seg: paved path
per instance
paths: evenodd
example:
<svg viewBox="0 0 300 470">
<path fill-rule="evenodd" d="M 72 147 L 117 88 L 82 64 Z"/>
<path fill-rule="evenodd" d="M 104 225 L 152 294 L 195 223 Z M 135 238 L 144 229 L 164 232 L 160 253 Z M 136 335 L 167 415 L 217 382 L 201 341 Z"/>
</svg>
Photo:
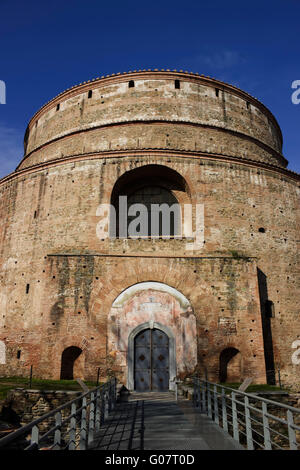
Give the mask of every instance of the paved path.
<svg viewBox="0 0 300 470">
<path fill-rule="evenodd" d="M 193 407 L 191 401 L 181 398 L 176 402 L 173 392 L 159 393 L 154 392 L 148 393 L 131 392 L 129 403 L 117 405 L 113 414 L 109 416 L 90 448 L 95 449 L 105 449 L 122 450 L 126 449 L 139 450 L 142 446 L 146 450 L 239 450 L 245 449 L 227 434 L 223 433 L 222 429 L 208 418 Z M 144 435 L 140 433 L 142 416 L 142 401 L 144 401 Z"/>
</svg>

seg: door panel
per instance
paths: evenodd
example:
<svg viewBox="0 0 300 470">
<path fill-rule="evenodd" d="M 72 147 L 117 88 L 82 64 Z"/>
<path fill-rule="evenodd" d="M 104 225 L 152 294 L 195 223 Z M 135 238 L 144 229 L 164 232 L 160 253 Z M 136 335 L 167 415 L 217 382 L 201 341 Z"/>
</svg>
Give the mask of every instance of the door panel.
<svg viewBox="0 0 300 470">
<path fill-rule="evenodd" d="M 150 330 L 143 330 L 135 339 L 135 389 L 138 391 L 146 391 L 150 389 L 151 375 L 151 341 Z"/>
<path fill-rule="evenodd" d="M 140 391 L 167 391 L 169 388 L 169 338 L 165 333 L 157 329 L 147 329 L 138 334 L 135 339 L 135 357 L 134 361 L 135 373 L 135 390 Z"/>
</svg>

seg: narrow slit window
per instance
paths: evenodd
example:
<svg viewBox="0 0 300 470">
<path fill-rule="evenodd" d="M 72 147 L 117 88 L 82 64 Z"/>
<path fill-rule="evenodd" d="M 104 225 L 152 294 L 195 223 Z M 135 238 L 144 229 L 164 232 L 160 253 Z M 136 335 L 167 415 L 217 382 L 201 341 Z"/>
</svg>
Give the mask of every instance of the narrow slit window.
<svg viewBox="0 0 300 470">
<path fill-rule="evenodd" d="M 28 294 L 29 293 L 30 285 L 31 284 L 27 284 L 26 287 L 26 294 Z"/>
<path fill-rule="evenodd" d="M 34 214 L 34 219 L 36 219 L 37 215 L 37 211 L 35 209 Z"/>
<path fill-rule="evenodd" d="M 219 90 L 217 87 L 215 90 L 216 97 L 219 97 Z"/>
<path fill-rule="evenodd" d="M 60 103 L 58 103 L 56 107 L 56 111 L 59 111 L 60 107 Z"/>
<path fill-rule="evenodd" d="M 92 98 L 93 91 L 91 90 L 89 90 L 88 93 L 88 97 L 89 99 Z"/>
<path fill-rule="evenodd" d="M 175 81 L 175 89 L 180 89 L 180 82 L 177 78 Z"/>
<path fill-rule="evenodd" d="M 21 357 L 21 350 L 18 350 L 17 353 L 17 359 L 20 359 Z"/>
<path fill-rule="evenodd" d="M 247 100 L 246 105 L 247 109 L 251 108 L 250 107 L 250 104 Z"/>
<path fill-rule="evenodd" d="M 135 84 L 133 80 L 130 80 L 128 84 L 128 87 L 131 88 L 135 86 Z"/>
</svg>

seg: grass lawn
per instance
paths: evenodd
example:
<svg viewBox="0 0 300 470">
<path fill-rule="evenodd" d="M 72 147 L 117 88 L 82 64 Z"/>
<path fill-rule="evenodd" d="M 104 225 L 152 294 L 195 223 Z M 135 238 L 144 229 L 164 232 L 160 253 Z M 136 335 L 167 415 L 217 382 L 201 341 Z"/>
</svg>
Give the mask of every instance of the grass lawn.
<svg viewBox="0 0 300 470">
<path fill-rule="evenodd" d="M 35 390 L 52 390 L 79 391 L 83 389 L 80 386 L 76 381 L 72 380 L 48 380 L 33 378 L 31 388 Z M 9 390 L 16 388 L 29 388 L 29 377 L 2 377 L 0 380 L 0 400 L 4 400 L 6 397 Z M 92 389 L 92 388 L 96 387 L 96 382 L 84 381 L 87 386 Z"/>
<path fill-rule="evenodd" d="M 246 389 L 246 393 L 264 392 L 275 391 L 287 391 L 283 389 L 282 388 L 281 390 L 279 386 L 270 385 L 266 384 L 252 384 Z M 242 383 L 222 383 L 218 384 L 220 385 L 234 389 L 238 389 L 241 384 Z"/>
</svg>

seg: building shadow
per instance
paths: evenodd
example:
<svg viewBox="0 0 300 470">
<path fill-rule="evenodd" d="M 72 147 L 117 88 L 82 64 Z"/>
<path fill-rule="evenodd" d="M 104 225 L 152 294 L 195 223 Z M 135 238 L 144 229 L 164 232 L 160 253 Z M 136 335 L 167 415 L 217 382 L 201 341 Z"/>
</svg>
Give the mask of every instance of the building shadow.
<svg viewBox="0 0 300 470">
<path fill-rule="evenodd" d="M 276 377 L 274 357 L 273 347 L 272 332 L 271 318 L 274 317 L 274 305 L 272 301 L 268 298 L 267 277 L 258 267 L 257 269 L 260 301 L 262 321 L 262 326 L 264 346 L 264 351 L 266 370 L 266 375 L 267 383 L 271 385 L 276 385 Z"/>
</svg>

